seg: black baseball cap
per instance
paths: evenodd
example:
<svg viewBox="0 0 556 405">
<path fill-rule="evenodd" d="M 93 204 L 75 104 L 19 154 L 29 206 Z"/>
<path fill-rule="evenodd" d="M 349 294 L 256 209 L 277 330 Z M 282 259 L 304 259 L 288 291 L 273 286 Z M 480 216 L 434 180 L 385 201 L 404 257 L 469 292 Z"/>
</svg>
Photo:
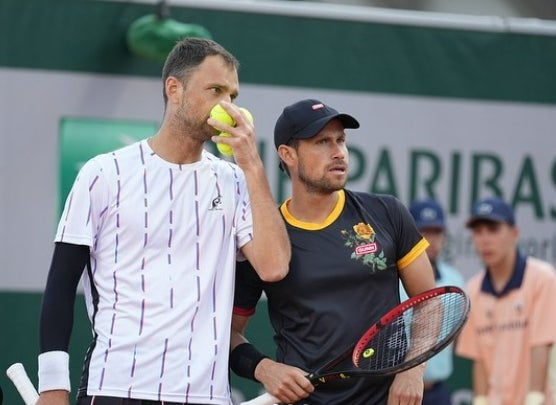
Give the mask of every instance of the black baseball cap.
<svg viewBox="0 0 556 405">
<path fill-rule="evenodd" d="M 307 139 L 312 137 L 319 133 L 325 125 L 329 123 L 332 119 L 339 119 L 345 128 L 359 128 L 359 122 L 352 116 L 344 113 L 340 113 L 335 109 L 315 99 L 305 99 L 290 105 L 284 108 L 275 125 L 274 134 L 274 140 L 276 148 L 283 144 L 287 144 L 292 139 Z"/>
</svg>

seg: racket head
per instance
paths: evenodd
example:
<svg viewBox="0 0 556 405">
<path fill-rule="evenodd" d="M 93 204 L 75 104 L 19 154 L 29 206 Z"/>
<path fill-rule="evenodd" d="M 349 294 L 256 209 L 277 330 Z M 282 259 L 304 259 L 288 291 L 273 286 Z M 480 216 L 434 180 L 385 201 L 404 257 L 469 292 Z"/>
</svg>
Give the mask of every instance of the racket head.
<svg viewBox="0 0 556 405">
<path fill-rule="evenodd" d="M 386 376 L 406 370 L 424 362 L 449 345 L 455 338 L 467 320 L 470 307 L 469 298 L 463 290 L 455 286 L 441 286 L 412 297 L 392 309 L 366 331 L 355 345 L 351 359 L 355 368 L 351 375 L 361 374 Z"/>
</svg>

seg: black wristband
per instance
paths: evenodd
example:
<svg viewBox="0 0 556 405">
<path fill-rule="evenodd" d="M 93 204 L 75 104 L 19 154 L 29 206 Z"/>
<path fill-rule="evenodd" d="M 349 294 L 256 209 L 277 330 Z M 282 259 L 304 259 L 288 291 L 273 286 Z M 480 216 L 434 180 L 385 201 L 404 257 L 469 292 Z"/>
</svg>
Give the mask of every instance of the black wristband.
<svg viewBox="0 0 556 405">
<path fill-rule="evenodd" d="M 270 357 L 260 352 L 250 343 L 242 343 L 233 349 L 230 354 L 230 367 L 234 373 L 239 376 L 253 380 L 258 382 L 254 376 L 255 368 L 262 359 Z"/>
</svg>

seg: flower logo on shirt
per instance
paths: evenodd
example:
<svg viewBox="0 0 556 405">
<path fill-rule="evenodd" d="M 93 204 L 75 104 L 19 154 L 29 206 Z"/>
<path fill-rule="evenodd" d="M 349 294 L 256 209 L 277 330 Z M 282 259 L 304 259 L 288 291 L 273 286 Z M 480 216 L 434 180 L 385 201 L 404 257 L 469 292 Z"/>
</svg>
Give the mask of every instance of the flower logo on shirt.
<svg viewBox="0 0 556 405">
<path fill-rule="evenodd" d="M 378 253 L 379 248 L 377 243 L 375 241 L 376 234 L 371 225 L 360 222 L 352 227 L 352 230 L 342 230 L 341 233 L 345 240 L 345 246 L 353 249 L 351 256 L 352 259 L 359 260 L 365 265 L 371 267 L 373 272 L 379 270 L 383 270 L 387 268 L 386 259 L 383 249 Z"/>
<path fill-rule="evenodd" d="M 359 238 L 366 240 L 370 240 L 375 234 L 374 229 L 368 224 L 364 224 L 361 222 L 354 226 L 353 225 L 353 229 Z"/>
</svg>

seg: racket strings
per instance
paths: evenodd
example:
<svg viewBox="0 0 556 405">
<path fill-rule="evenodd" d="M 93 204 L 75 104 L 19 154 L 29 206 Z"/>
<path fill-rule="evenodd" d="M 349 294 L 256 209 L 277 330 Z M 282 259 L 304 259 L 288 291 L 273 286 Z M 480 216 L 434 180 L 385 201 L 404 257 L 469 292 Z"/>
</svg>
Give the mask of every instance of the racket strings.
<svg viewBox="0 0 556 405">
<path fill-rule="evenodd" d="M 439 347 L 459 329 L 462 323 L 462 318 L 466 318 L 467 314 L 466 305 L 467 298 L 463 295 L 458 293 L 445 293 L 433 298 L 425 300 L 405 309 L 388 320 L 380 329 L 366 344 L 359 354 L 357 365 L 360 369 L 373 370 L 385 370 L 396 367 L 400 364 L 410 362 Z"/>
</svg>

